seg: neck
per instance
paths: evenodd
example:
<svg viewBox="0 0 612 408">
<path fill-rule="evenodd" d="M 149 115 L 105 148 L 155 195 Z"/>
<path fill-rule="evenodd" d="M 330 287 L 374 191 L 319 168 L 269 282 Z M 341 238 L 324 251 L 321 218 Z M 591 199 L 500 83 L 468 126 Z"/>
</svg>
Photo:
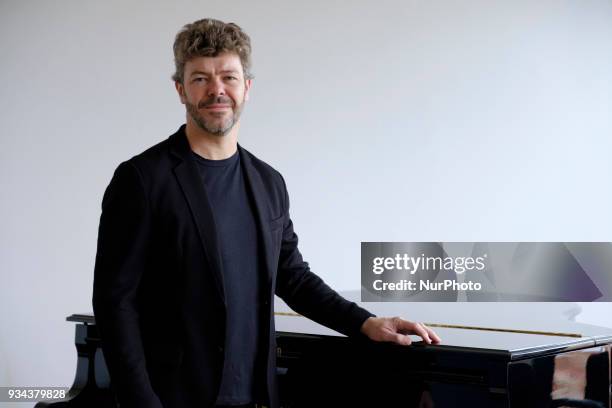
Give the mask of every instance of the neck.
<svg viewBox="0 0 612 408">
<path fill-rule="evenodd" d="M 236 123 L 227 135 L 218 135 L 212 134 L 200 128 L 198 125 L 188 118 L 185 131 L 191 150 L 197 154 L 207 159 L 214 160 L 222 160 L 230 157 L 237 151 L 237 137 L 240 125 L 240 122 Z"/>
</svg>

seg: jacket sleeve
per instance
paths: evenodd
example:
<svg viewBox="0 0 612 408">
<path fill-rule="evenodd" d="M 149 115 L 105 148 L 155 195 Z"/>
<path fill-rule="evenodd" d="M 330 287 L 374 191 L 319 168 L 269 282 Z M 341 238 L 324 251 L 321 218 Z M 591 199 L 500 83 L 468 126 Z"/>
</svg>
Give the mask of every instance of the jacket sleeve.
<svg viewBox="0 0 612 408">
<path fill-rule="evenodd" d="M 310 270 L 308 263 L 304 261 L 298 247 L 298 237 L 294 231 L 292 222 L 289 215 L 289 198 L 284 180 L 283 185 L 285 196 L 285 214 L 276 283 L 276 294 L 284 300 L 293 310 L 314 321 L 348 336 L 362 336 L 360 329 L 365 320 L 374 315 L 356 304 L 345 299 L 330 287 L 319 277 Z"/>
<path fill-rule="evenodd" d="M 139 324 L 139 310 L 137 304 L 138 287 L 145 268 L 151 222 L 150 210 L 141 178 L 136 167 L 130 161 L 120 164 L 104 194 L 99 228 L 94 275 L 93 296 L 93 308 L 102 343 L 103 352 L 111 378 L 111 384 L 118 398 L 121 407 L 162 408 L 162 404 L 153 390 L 147 373 L 144 353 Z"/>
</svg>

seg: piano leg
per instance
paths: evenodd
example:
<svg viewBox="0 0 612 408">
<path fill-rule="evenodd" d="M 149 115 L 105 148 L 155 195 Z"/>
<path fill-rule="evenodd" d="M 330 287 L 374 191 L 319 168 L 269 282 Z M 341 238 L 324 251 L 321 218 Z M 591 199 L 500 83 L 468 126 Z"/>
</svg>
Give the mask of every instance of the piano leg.
<svg viewBox="0 0 612 408">
<path fill-rule="evenodd" d="M 110 380 L 102 352 L 96 326 L 84 323 L 76 324 L 75 343 L 78 355 L 75 379 L 65 399 L 45 402 L 36 403 L 35 408 L 80 408 L 117 408 L 110 386 Z"/>
</svg>

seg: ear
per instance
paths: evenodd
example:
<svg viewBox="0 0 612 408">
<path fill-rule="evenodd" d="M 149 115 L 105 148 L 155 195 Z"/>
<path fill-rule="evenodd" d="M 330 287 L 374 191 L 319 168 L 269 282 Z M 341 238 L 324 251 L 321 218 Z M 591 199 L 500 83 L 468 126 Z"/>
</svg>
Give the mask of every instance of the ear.
<svg viewBox="0 0 612 408">
<path fill-rule="evenodd" d="M 186 100 L 186 97 L 184 85 L 181 82 L 175 81 L 175 87 L 179 96 L 180 100 L 182 104 L 185 104 Z"/>
<path fill-rule="evenodd" d="M 252 79 L 249 79 L 245 80 L 245 93 L 244 100 L 247 101 L 248 101 L 249 97 L 249 92 L 252 85 Z"/>
</svg>

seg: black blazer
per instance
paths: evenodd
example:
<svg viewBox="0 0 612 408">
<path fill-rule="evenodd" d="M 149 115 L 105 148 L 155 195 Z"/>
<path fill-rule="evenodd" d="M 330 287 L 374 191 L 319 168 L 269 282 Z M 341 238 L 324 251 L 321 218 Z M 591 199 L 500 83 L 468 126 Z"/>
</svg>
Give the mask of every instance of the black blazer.
<svg viewBox="0 0 612 408">
<path fill-rule="evenodd" d="M 183 127 L 167 139 L 118 166 L 103 198 L 94 276 L 93 307 L 112 384 L 122 408 L 200 407 L 213 406 L 219 389 L 223 365 L 225 337 L 225 308 L 223 274 L 213 215 Z M 298 250 L 298 239 L 289 216 L 289 201 L 284 179 L 275 170 L 238 145 L 248 191 L 253 197 L 257 222 L 262 243 L 264 268 L 262 306 L 265 312 L 260 354 L 264 356 L 259 376 L 271 407 L 278 407 L 273 299 L 275 293 L 298 313 L 349 336 L 359 336 L 360 325 L 372 314 L 341 297 L 312 272 Z"/>
</svg>

